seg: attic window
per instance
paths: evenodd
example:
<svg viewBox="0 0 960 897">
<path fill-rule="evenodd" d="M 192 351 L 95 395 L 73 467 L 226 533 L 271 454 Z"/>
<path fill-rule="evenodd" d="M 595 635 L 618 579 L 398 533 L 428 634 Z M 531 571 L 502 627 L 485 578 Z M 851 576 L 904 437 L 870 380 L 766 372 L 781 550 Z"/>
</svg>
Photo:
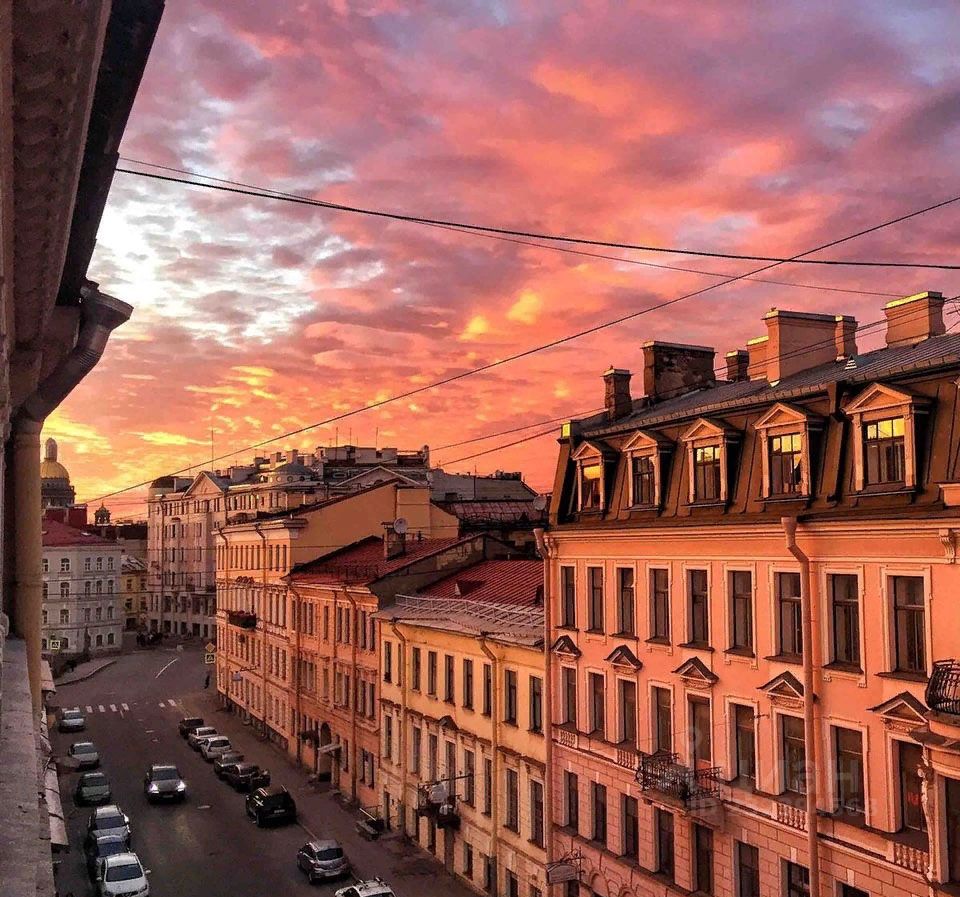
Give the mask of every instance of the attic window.
<svg viewBox="0 0 960 897">
<path fill-rule="evenodd" d="M 784 403 L 777 403 L 756 422 L 755 428 L 761 440 L 763 496 L 771 499 L 808 496 L 811 492 L 811 433 L 822 427 L 822 420 L 804 409 Z"/>
<path fill-rule="evenodd" d="M 725 424 L 701 417 L 689 427 L 680 437 L 686 443 L 689 479 L 688 500 L 690 504 L 701 503 L 706 504 L 725 503 L 730 497 L 729 469 L 730 463 L 730 453 L 739 434 Z"/>
<path fill-rule="evenodd" d="M 622 451 L 628 460 L 629 506 L 636 508 L 659 508 L 661 504 L 662 490 L 665 467 L 672 444 L 657 433 L 638 430 L 623 447 Z"/>
<path fill-rule="evenodd" d="M 602 463 L 582 465 L 580 469 L 580 510 L 587 510 L 600 509 L 602 505 L 602 489 L 603 467 Z"/>
</svg>

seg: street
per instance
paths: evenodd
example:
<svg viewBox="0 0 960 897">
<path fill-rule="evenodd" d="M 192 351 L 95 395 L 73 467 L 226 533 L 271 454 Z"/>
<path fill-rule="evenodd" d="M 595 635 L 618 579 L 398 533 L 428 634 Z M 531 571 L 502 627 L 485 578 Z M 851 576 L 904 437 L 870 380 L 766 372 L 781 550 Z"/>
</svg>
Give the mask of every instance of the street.
<svg viewBox="0 0 960 897">
<path fill-rule="evenodd" d="M 260 897 L 265 894 L 331 894 L 345 882 L 310 886 L 296 865 L 296 851 L 313 835 L 338 838 L 359 877 L 383 876 L 401 896 L 421 891 L 429 880 L 429 893 L 459 897 L 473 893 L 444 873 L 434 859 L 393 835 L 370 844 L 353 831 L 353 818 L 326 794 L 318 793 L 306 783 L 306 773 L 293 767 L 270 746 L 260 741 L 235 716 L 215 710 L 215 690 L 203 690 L 204 677 L 209 670 L 196 646 L 179 653 L 167 648 L 140 651 L 120 656 L 116 663 L 85 681 L 59 687 L 52 704 L 61 707 L 79 706 L 86 714 L 87 730 L 77 734 L 52 733 L 55 756 L 63 758 L 71 742 L 93 740 L 102 757 L 101 768 L 111 782 L 114 800 L 131 819 L 132 845 L 148 870 L 152 897 Z M 248 759 L 270 769 L 274 782 L 285 785 L 297 801 L 300 823 L 273 829 L 258 829 L 244 812 L 244 797 L 215 777 L 212 767 L 179 736 L 176 723 L 183 716 L 197 714 L 229 737 Z M 57 876 L 59 894 L 77 897 L 94 893 L 85 871 L 82 843 L 90 808 L 75 807 L 72 796 L 79 774 L 60 766 L 60 785 L 71 851 L 63 857 Z M 176 763 L 189 788 L 184 804 L 149 805 L 143 794 L 143 778 L 149 764 Z"/>
</svg>

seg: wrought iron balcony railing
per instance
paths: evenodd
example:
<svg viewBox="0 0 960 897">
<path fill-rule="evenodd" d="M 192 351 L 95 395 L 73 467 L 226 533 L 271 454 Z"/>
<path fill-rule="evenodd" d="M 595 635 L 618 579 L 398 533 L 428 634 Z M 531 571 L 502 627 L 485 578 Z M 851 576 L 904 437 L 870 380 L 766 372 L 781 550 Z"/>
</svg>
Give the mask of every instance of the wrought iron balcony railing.
<svg viewBox="0 0 960 897">
<path fill-rule="evenodd" d="M 925 696 L 927 705 L 932 711 L 960 716 L 960 661 L 953 659 L 934 661 L 932 673 L 928 683 Z"/>
<path fill-rule="evenodd" d="M 641 754 L 639 766 L 636 773 L 636 779 L 642 790 L 657 791 L 674 798 L 688 805 L 701 799 L 719 797 L 720 767 L 694 769 L 681 765 L 678 761 L 678 754 L 659 752 L 654 754 Z"/>
<path fill-rule="evenodd" d="M 256 614 L 248 611 L 232 610 L 227 612 L 227 621 L 229 625 L 236 626 L 243 629 L 252 630 L 256 628 L 257 622 L 257 618 Z"/>
</svg>

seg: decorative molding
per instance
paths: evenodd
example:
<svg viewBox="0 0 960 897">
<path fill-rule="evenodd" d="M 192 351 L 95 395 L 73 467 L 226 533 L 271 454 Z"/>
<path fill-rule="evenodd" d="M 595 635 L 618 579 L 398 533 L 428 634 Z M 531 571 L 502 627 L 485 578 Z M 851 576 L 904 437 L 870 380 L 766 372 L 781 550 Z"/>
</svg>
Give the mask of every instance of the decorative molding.
<svg viewBox="0 0 960 897">
<path fill-rule="evenodd" d="M 553 644 L 550 649 L 553 653 L 563 656 L 575 658 L 579 658 L 582 653 L 569 635 L 561 635 Z"/>
<path fill-rule="evenodd" d="M 792 709 L 802 709 L 803 705 L 804 689 L 802 684 L 790 671 L 785 671 L 759 687 L 760 691 L 766 692 L 771 701 L 774 705 Z"/>
<path fill-rule="evenodd" d="M 615 667 L 629 669 L 633 671 L 638 671 L 644 666 L 641 662 L 627 645 L 619 645 L 604 659 Z"/>
<path fill-rule="evenodd" d="M 938 531 L 938 537 L 944 550 L 944 556 L 949 564 L 955 564 L 957 559 L 957 539 L 958 531 L 950 528 L 943 528 Z M 950 484 L 954 486 L 959 484 Z M 940 488 L 943 489 L 943 484 Z"/>
<path fill-rule="evenodd" d="M 867 709 L 871 712 L 876 713 L 883 719 L 885 727 L 890 730 L 905 734 L 909 734 L 919 727 L 924 726 L 927 721 L 926 717 L 927 709 L 923 703 L 909 692 L 904 691 L 878 705 Z"/>
<path fill-rule="evenodd" d="M 712 671 L 696 656 L 687 660 L 674 670 L 674 674 L 680 676 L 686 686 L 697 688 L 710 688 L 719 681 L 719 677 Z"/>
</svg>

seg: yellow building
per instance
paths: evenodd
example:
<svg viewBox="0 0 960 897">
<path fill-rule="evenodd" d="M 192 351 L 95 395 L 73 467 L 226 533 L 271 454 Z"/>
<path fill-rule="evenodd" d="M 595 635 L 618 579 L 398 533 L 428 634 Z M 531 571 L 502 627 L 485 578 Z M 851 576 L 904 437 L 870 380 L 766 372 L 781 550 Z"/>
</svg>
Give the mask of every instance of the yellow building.
<svg viewBox="0 0 960 897">
<path fill-rule="evenodd" d="M 147 566 L 145 560 L 131 555 L 123 554 L 121 564 L 120 588 L 123 604 L 125 620 L 125 629 L 130 630 L 145 627 L 148 605 Z"/>
<path fill-rule="evenodd" d="M 543 565 L 538 560 L 486 560 L 451 575 L 411 597 L 399 596 L 393 606 L 376 614 L 380 624 L 380 751 L 381 811 L 390 828 L 399 828 L 442 859 L 447 869 L 483 892 L 525 896 L 546 894 L 545 862 L 546 745 L 544 735 L 544 656 Z"/>
</svg>

